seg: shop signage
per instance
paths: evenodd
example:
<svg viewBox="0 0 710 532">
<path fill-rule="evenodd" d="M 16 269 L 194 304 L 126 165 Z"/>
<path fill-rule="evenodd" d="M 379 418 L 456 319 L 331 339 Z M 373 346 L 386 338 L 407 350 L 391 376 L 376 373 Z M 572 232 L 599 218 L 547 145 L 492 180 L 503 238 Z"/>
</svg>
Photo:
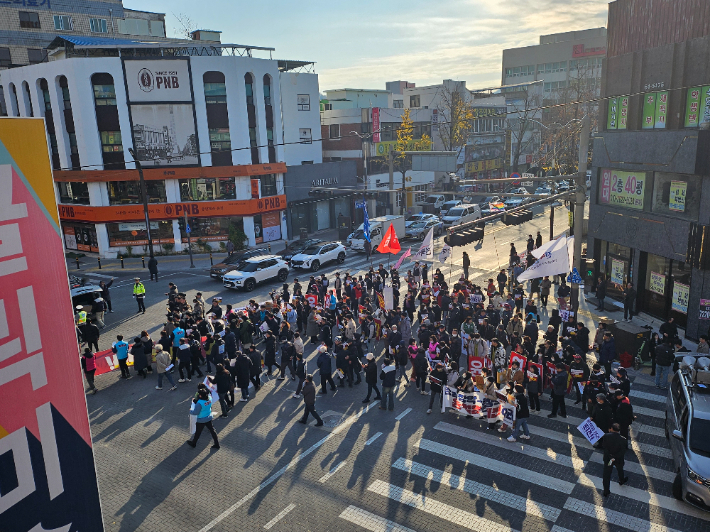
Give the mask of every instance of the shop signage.
<svg viewBox="0 0 710 532">
<path fill-rule="evenodd" d="M 704 320 L 710 320 L 710 299 L 700 299 L 699 302 L 700 305 L 699 310 L 699 319 Z"/>
<path fill-rule="evenodd" d="M 600 203 L 607 204 L 634 209 L 642 210 L 645 193 L 646 172 L 627 172 L 610 169 L 602 169 L 599 198 Z"/>
<path fill-rule="evenodd" d="M 609 98 L 608 105 L 608 110 L 607 129 L 619 129 L 623 130 L 627 129 L 628 107 L 629 101 L 628 97 Z"/>
<path fill-rule="evenodd" d="M 575 58 L 593 56 L 606 55 L 606 47 L 591 47 L 587 48 L 584 44 L 573 45 L 573 52 L 572 57 Z"/>
<path fill-rule="evenodd" d="M 378 143 L 381 141 L 380 124 L 380 109 L 376 107 L 372 109 L 372 119 L 373 135 L 372 139 L 373 143 Z"/>
<path fill-rule="evenodd" d="M 258 179 L 252 179 L 250 180 L 251 190 L 251 198 L 254 199 L 258 199 L 260 194 L 259 192 L 259 188 L 260 180 Z"/>
<path fill-rule="evenodd" d="M 676 282 L 675 281 L 673 286 L 672 301 L 672 309 L 683 314 L 687 314 L 688 309 L 689 291 L 690 286 Z"/>
<path fill-rule="evenodd" d="M 338 183 L 337 177 L 332 177 L 334 178 L 325 178 L 314 180 L 312 180 L 312 187 L 320 187 L 324 186 L 337 185 Z"/>
<path fill-rule="evenodd" d="M 141 222 L 142 223 L 124 223 L 118 224 L 119 231 L 135 231 L 139 232 L 141 231 L 145 231 L 145 223 Z M 150 226 L 151 230 L 159 230 L 159 223 L 150 221 Z"/>
<path fill-rule="evenodd" d="M 611 282 L 618 285 L 622 285 L 624 283 L 625 271 L 625 262 L 621 260 L 613 259 L 611 261 L 611 274 L 610 278 Z"/>
<path fill-rule="evenodd" d="M 283 173 L 287 172 L 286 163 L 272 163 L 268 164 L 226 166 L 222 167 L 195 167 L 187 168 L 183 167 L 167 168 L 143 168 L 144 180 L 190 179 L 195 178 L 221 178 L 264 175 Z M 56 182 L 98 182 L 121 181 L 139 181 L 138 171 L 131 169 L 125 170 L 93 170 L 71 171 L 54 171 L 53 175 Z"/>
<path fill-rule="evenodd" d="M 385 142 L 374 143 L 375 147 L 375 156 L 386 156 L 390 150 L 394 150 L 396 147 L 397 141 L 383 141 Z M 412 140 L 407 144 L 406 149 L 408 151 L 431 151 L 432 142 L 424 143 L 419 140 Z"/>
<path fill-rule="evenodd" d="M 172 59 L 170 60 L 125 60 L 124 64 L 129 100 L 133 102 L 190 102 L 192 99 L 188 61 L 184 59 Z"/>
<path fill-rule="evenodd" d="M 221 201 L 192 202 L 161 204 L 149 204 L 149 215 L 154 220 L 181 218 L 186 214 L 192 217 L 212 217 L 249 216 L 286 209 L 286 195 L 278 195 L 258 199 Z M 121 221 L 136 221 L 144 219 L 143 205 L 121 205 L 100 207 L 77 205 L 59 205 L 60 218 L 64 221 L 83 221 L 97 223 L 101 223 Z"/>
<path fill-rule="evenodd" d="M 671 181 L 669 196 L 669 210 L 679 212 L 685 212 L 687 186 L 687 182 L 679 181 Z"/>
<path fill-rule="evenodd" d="M 662 274 L 654 272 L 651 272 L 650 276 L 649 289 L 651 291 L 658 294 L 663 295 L 665 294 L 665 286 L 666 276 Z"/>
<path fill-rule="evenodd" d="M 686 109 L 685 127 L 696 127 L 703 123 L 710 122 L 710 86 L 704 86 L 702 87 L 695 87 L 688 90 Z"/>
<path fill-rule="evenodd" d="M 22 118 L 0 118 L 0 150 L 3 154 L 0 166 L 0 218 L 2 222 L 2 262 L 0 287 L 2 344 L 0 355 L 0 396 L 9 407 L 0 411 L 0 455 L 2 459 L 2 492 L 0 499 L 0 529 L 17 531 L 56 529 L 104 531 L 85 395 L 74 322 L 74 311 L 67 281 L 67 271 L 43 120 Z"/>
</svg>

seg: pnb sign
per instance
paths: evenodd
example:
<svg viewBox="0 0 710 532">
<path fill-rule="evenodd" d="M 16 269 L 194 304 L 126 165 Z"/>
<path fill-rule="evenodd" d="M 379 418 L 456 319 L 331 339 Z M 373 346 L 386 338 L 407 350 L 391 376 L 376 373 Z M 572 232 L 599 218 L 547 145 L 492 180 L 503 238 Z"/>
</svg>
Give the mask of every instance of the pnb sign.
<svg viewBox="0 0 710 532">
<path fill-rule="evenodd" d="M 191 100 L 189 63 L 187 59 L 177 59 L 173 60 L 124 60 L 129 97 L 130 102 L 186 102 Z"/>
</svg>

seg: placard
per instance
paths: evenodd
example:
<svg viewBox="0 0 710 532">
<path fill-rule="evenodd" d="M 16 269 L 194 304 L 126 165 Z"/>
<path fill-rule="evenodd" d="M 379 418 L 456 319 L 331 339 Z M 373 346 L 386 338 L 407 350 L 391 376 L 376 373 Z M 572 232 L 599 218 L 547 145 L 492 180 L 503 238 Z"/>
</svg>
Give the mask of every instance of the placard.
<svg viewBox="0 0 710 532">
<path fill-rule="evenodd" d="M 604 436 L 604 432 L 589 418 L 588 418 L 580 424 L 577 428 L 582 434 L 589 442 L 590 444 L 594 445 L 598 440 Z"/>
<path fill-rule="evenodd" d="M 704 320 L 710 320 L 710 299 L 699 299 L 699 319 Z"/>
<path fill-rule="evenodd" d="M 621 260 L 615 259 L 611 259 L 611 273 L 610 278 L 611 282 L 618 285 L 622 285 L 624 283 L 625 271 L 625 262 Z"/>
<path fill-rule="evenodd" d="M 687 314 L 688 309 L 689 291 L 689 286 L 678 282 L 674 282 L 673 288 L 672 299 L 672 309 L 683 314 Z"/>
<path fill-rule="evenodd" d="M 600 182 L 599 203 L 607 204 L 639 210 L 642 210 L 645 196 L 646 173 L 642 172 L 627 172 L 610 169 L 602 169 Z"/>
<path fill-rule="evenodd" d="M 649 284 L 649 290 L 660 295 L 665 295 L 665 286 L 666 276 L 662 274 L 655 272 L 651 272 Z"/>
<path fill-rule="evenodd" d="M 671 184 L 669 194 L 669 210 L 679 212 L 685 212 L 687 186 L 687 182 L 681 181 L 671 181 Z"/>
</svg>

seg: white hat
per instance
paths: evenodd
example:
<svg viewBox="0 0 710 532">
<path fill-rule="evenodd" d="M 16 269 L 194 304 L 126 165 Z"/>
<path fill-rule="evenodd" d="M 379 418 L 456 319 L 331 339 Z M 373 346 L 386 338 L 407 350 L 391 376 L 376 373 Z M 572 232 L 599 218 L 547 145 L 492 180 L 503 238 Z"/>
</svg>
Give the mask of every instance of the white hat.
<svg viewBox="0 0 710 532">
<path fill-rule="evenodd" d="M 373 360 L 374 358 L 374 354 L 370 352 L 366 354 L 366 359 L 369 360 Z"/>
<path fill-rule="evenodd" d="M 322 353 L 327 352 L 327 346 L 323 345 L 321 345 L 318 349 L 319 352 Z"/>
<path fill-rule="evenodd" d="M 83 310 L 83 306 L 82 305 L 78 305 L 74 308 L 77 310 Z"/>
</svg>

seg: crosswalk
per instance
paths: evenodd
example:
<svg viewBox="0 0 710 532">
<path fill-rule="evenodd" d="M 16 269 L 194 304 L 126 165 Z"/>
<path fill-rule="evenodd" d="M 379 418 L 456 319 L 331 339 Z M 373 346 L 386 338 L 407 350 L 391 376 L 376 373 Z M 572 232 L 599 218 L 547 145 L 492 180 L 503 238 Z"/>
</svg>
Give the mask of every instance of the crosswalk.
<svg viewBox="0 0 710 532">
<path fill-rule="evenodd" d="M 369 479 L 364 490 L 377 498 L 362 498 L 342 511 L 339 518 L 363 530 L 409 532 L 423 532 L 428 529 L 448 530 L 510 531 L 549 530 L 554 532 L 627 530 L 643 532 L 710 530 L 710 514 L 676 499 L 672 496 L 672 484 L 675 476 L 671 454 L 658 422 L 663 413 L 658 404 L 662 395 L 640 390 L 634 395 L 637 419 L 632 427 L 632 439 L 624 467 L 631 480 L 621 487 L 613 473 L 610 497 L 602 498 L 603 454 L 589 445 L 576 428 L 587 417 L 585 412 L 573 405 L 568 405 L 568 418 L 549 419 L 544 415 L 530 417 L 529 424 L 532 440 L 508 443 L 498 432 L 484 430 L 485 423 L 454 414 L 442 414 L 433 426 L 419 432 L 420 424 L 407 424 L 407 417 L 396 425 L 397 438 L 410 438 L 407 450 L 391 456 L 390 474 Z M 379 438 L 374 442 L 367 440 L 367 446 L 381 445 L 387 439 Z M 407 435 L 408 430 L 416 431 L 416 436 Z M 396 508 L 406 508 L 403 514 Z"/>
</svg>

